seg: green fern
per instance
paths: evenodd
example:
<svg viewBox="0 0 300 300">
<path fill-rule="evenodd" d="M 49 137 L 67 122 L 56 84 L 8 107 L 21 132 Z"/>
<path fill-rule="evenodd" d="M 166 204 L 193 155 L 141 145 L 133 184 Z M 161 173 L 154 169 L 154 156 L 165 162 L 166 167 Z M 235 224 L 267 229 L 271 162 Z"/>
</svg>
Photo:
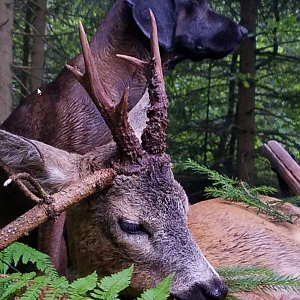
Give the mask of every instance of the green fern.
<svg viewBox="0 0 300 300">
<path fill-rule="evenodd" d="M 294 197 L 283 198 L 282 200 L 283 202 L 287 202 L 299 207 L 300 207 L 300 197 L 298 196 L 296 196 Z"/>
<path fill-rule="evenodd" d="M 217 172 L 199 164 L 189 159 L 185 164 L 186 168 L 190 169 L 198 173 L 207 175 L 209 179 L 213 181 L 212 187 L 207 187 L 205 190 L 207 197 L 222 197 L 226 199 L 229 199 L 234 202 L 240 202 L 244 203 L 249 206 L 255 207 L 258 209 L 258 213 L 262 212 L 275 219 L 279 221 L 283 221 L 284 220 L 292 223 L 296 223 L 299 220 L 300 216 L 299 214 L 294 214 L 284 213 L 272 207 L 270 203 L 265 203 L 259 199 L 259 194 L 266 194 L 273 193 L 276 191 L 274 188 L 266 186 L 262 186 L 254 188 L 251 188 L 248 184 L 243 182 L 236 179 L 232 179 L 225 175 L 221 175 Z"/>
<path fill-rule="evenodd" d="M 28 288 L 20 298 L 20 300 L 33 300 L 37 299 L 40 294 L 44 288 L 45 287 L 49 284 L 50 280 L 51 280 L 49 276 L 37 276 L 32 283 L 30 287 L 31 288 Z"/>
<path fill-rule="evenodd" d="M 232 266 L 230 267 L 223 267 L 215 269 L 220 275 L 227 286 L 229 291 L 229 294 L 226 299 L 229 300 L 243 300 L 234 296 L 233 294 L 243 292 L 260 291 L 264 292 L 273 290 L 274 291 L 291 291 L 300 292 L 300 276 L 294 277 L 287 275 L 281 275 L 276 273 L 272 270 L 266 267 L 262 266 Z"/>
<path fill-rule="evenodd" d="M 54 300 L 59 299 L 65 294 L 67 289 L 69 285 L 69 283 L 64 275 L 63 277 L 56 278 L 48 285 L 46 290 L 44 299 L 47 300 Z"/>
<path fill-rule="evenodd" d="M 0 300 L 6 299 L 9 295 L 13 294 L 17 291 L 25 287 L 29 282 L 29 281 L 33 279 L 36 274 L 35 272 L 30 272 L 32 273 L 21 274 L 23 275 L 18 274 L 9 278 L 11 279 L 7 282 L 11 283 L 5 288 L 5 290 L 0 291 Z"/>
<path fill-rule="evenodd" d="M 6 300 L 16 296 L 21 300 L 35 300 L 42 295 L 44 300 L 70 299 L 75 300 L 93 300 L 97 299 L 110 300 L 117 300 L 119 292 L 129 286 L 133 270 L 133 266 L 118 273 L 102 278 L 98 283 L 98 276 L 95 272 L 83 278 L 78 279 L 70 284 L 64 276 L 59 277 L 52 264 L 49 257 L 27 246 L 20 243 L 15 243 L 4 250 L 0 252 L 0 257 L 8 259 L 9 264 L 16 264 L 21 260 L 24 262 L 30 262 L 35 263 L 38 270 L 45 274 L 37 276 L 35 272 L 22 274 L 16 273 L 0 277 L 0 300 Z M 149 290 L 142 294 L 140 300 L 164 300 L 167 298 L 173 275 L 170 275 L 154 289 Z M 2 266 L 1 275 L 5 268 L 6 273 L 8 268 Z M 38 263 L 37 259 L 42 259 Z"/>
<path fill-rule="evenodd" d="M 264 275 L 273 274 L 273 271 L 268 268 L 264 266 L 257 266 L 250 265 L 246 266 L 239 266 L 221 267 L 216 269 L 219 275 L 224 278 L 238 277 L 252 275 L 257 275 L 262 274 Z"/>
<path fill-rule="evenodd" d="M 55 277 L 51 272 L 47 274 L 37 276 L 35 272 L 22 274 L 16 273 L 0 277 L 0 300 L 6 300 L 16 296 L 21 300 L 36 300 L 39 296 L 43 295 L 43 299 L 50 300 L 64 299 L 81 300 L 93 300 L 97 299 L 110 300 L 117 300 L 119 292 L 129 286 L 133 270 L 133 266 L 118 273 L 102 278 L 99 283 L 96 272 L 77 280 L 70 284 L 65 277 Z M 230 293 L 227 298 L 229 300 L 241 300 L 232 295 L 235 293 L 257 290 L 267 291 L 272 290 L 283 290 L 300 291 L 300 276 L 296 277 L 286 276 L 280 275 L 265 267 L 257 266 L 236 266 L 232 267 L 225 267 L 217 269 L 219 273 L 228 287 Z M 164 300 L 168 298 L 172 280 L 174 275 L 174 272 L 161 282 L 156 288 L 145 291 L 137 300 Z M 42 264 L 37 264 L 44 270 L 49 271 L 50 258 L 43 258 L 49 261 Z M 23 251 L 30 249 L 31 254 L 36 252 L 29 247 L 18 243 Z M 5 257 L 12 257 L 5 248 L 0 254 L 1 256 L 5 250 Z M 35 261 L 35 260 L 26 254 L 28 261 Z M 22 251 L 11 247 L 14 253 Z M 20 258 L 14 260 L 18 262 Z"/>
<path fill-rule="evenodd" d="M 164 300 L 168 298 L 169 297 L 169 293 L 171 286 L 172 280 L 174 276 L 175 273 L 172 273 L 167 277 L 160 283 L 158 284 L 156 288 L 152 289 L 149 289 L 142 293 L 140 298 L 137 298 L 137 300 Z"/>
<path fill-rule="evenodd" d="M 127 287 L 129 286 L 133 270 L 133 264 L 131 267 L 115 274 L 102 278 L 100 282 L 97 284 L 98 288 L 94 290 L 94 292 L 90 295 L 96 299 L 101 299 L 112 300 L 119 299 L 118 296 L 119 292 L 123 290 Z"/>
<path fill-rule="evenodd" d="M 27 264 L 29 262 L 36 264 L 37 269 L 41 271 L 46 275 L 54 279 L 59 277 L 57 272 L 52 263 L 49 256 L 34 249 L 24 244 L 17 242 L 15 242 L 0 252 L 0 258 L 5 261 L 9 264 L 17 265 L 20 260 L 23 264 Z M 0 261 L 0 273 L 7 274 L 8 269 L 8 265 Z"/>
<path fill-rule="evenodd" d="M 70 299 L 77 300 L 78 300 L 91 299 L 85 296 L 88 291 L 92 291 L 96 288 L 98 277 L 96 271 L 93 272 L 93 273 L 83 278 L 80 278 L 71 283 L 68 288 L 67 293 L 70 297 Z"/>
</svg>

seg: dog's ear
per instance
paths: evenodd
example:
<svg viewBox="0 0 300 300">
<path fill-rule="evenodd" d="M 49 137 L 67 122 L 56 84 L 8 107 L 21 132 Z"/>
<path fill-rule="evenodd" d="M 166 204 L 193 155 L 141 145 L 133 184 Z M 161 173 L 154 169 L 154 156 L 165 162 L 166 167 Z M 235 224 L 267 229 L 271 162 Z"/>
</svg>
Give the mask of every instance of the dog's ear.
<svg viewBox="0 0 300 300">
<path fill-rule="evenodd" d="M 159 43 L 164 49 L 169 50 L 172 48 L 175 31 L 176 23 L 176 13 L 175 4 L 173 0 L 124 0 L 132 7 L 132 11 L 134 19 L 137 24 L 144 34 L 150 39 L 150 24 L 149 9 L 151 9 L 156 19 L 158 30 L 158 35 Z"/>
</svg>

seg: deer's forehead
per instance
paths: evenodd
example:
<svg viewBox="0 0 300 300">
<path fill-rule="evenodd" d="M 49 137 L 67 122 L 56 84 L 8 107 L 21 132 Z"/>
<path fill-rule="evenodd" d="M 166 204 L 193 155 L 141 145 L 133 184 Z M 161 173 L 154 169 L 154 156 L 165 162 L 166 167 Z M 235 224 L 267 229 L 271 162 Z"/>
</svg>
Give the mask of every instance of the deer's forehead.
<svg viewBox="0 0 300 300">
<path fill-rule="evenodd" d="M 153 218 L 157 217 L 170 216 L 170 214 L 179 215 L 185 215 L 188 210 L 188 200 L 184 191 L 177 181 L 173 177 L 173 175 L 170 169 L 171 175 L 170 174 L 162 179 L 158 179 L 155 177 L 149 176 L 152 174 L 134 175 L 132 176 L 118 175 L 115 180 L 112 187 L 106 196 L 108 201 L 112 203 L 114 208 L 123 212 L 126 213 L 138 216 L 144 215 L 145 216 L 149 215 Z"/>
</svg>

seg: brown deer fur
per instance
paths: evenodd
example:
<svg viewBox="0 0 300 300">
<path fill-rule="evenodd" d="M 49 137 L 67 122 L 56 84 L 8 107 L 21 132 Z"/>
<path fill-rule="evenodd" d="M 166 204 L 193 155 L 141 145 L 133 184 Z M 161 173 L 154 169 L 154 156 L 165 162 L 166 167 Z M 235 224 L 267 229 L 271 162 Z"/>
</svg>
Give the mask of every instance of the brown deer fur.
<svg viewBox="0 0 300 300">
<path fill-rule="evenodd" d="M 219 197 L 217 199 L 209 200 L 190 206 L 188 218 L 188 225 L 194 238 L 200 247 L 206 257 L 214 267 L 252 265 L 256 265 L 267 266 L 279 273 L 283 275 L 287 275 L 300 276 L 300 224 L 293 224 L 286 222 L 278 222 L 263 214 L 258 214 L 257 210 L 239 203 L 232 203 Z M 250 300 L 272 299 L 277 300 L 300 300 L 300 293 L 295 293 L 288 291 L 281 291 L 275 292 L 264 293 L 254 292 L 239 295 L 241 299 Z M 295 214 L 300 214 L 300 209 L 290 204 L 278 205 L 276 208 L 282 211 Z M 273 201 L 278 199 L 270 197 L 262 196 L 264 201 Z"/>
</svg>

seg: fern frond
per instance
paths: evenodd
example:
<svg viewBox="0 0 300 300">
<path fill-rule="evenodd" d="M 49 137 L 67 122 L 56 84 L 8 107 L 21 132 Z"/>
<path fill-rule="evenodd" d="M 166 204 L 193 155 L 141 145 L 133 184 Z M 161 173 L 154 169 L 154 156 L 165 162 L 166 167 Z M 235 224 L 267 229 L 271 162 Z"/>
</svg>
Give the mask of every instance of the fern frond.
<svg viewBox="0 0 300 300">
<path fill-rule="evenodd" d="M 47 276 L 39 276 L 35 278 L 34 277 L 33 281 L 29 283 L 27 289 L 24 293 L 19 299 L 22 300 L 34 300 L 38 299 L 39 296 L 44 288 L 47 286 L 51 279 Z"/>
<path fill-rule="evenodd" d="M 300 197 L 298 196 L 293 197 L 283 198 L 282 200 L 285 204 L 285 202 L 290 203 L 296 206 L 300 207 Z"/>
<path fill-rule="evenodd" d="M 7 262 L 11 264 L 17 265 L 20 260 L 23 264 L 27 264 L 29 262 L 36 264 L 37 269 L 41 271 L 45 274 L 54 279 L 59 277 L 57 272 L 52 263 L 49 256 L 26 245 L 18 242 L 15 242 L 0 252 L 0 257 Z M 8 266 L 4 264 L 2 266 L 0 263 L 0 273 L 7 274 Z"/>
<path fill-rule="evenodd" d="M 146 290 L 146 291 L 141 294 L 141 297 L 137 298 L 137 300 L 165 300 L 169 297 L 169 293 L 171 286 L 172 280 L 174 276 L 175 273 L 172 273 L 156 286 L 156 288 Z"/>
<path fill-rule="evenodd" d="M 44 293 L 45 297 L 43 298 L 46 300 L 56 300 L 61 298 L 66 292 L 69 285 L 69 284 L 65 276 L 63 276 L 58 278 L 52 279 L 49 283 L 45 292 Z"/>
<path fill-rule="evenodd" d="M 33 279 L 36 274 L 35 272 L 30 272 L 32 273 L 28 273 L 22 274 L 23 275 L 18 274 L 12 277 L 15 279 L 13 281 L 11 276 L 10 279 L 10 284 L 7 286 L 5 291 L 0 295 L 0 300 L 3 300 L 9 296 L 13 294 L 17 291 L 25 287 L 31 279 Z"/>
<path fill-rule="evenodd" d="M 119 299 L 118 296 L 119 292 L 123 290 L 127 287 L 128 287 L 130 283 L 133 270 L 133 264 L 131 267 L 115 274 L 102 278 L 100 282 L 98 284 L 98 288 L 93 291 L 95 292 L 90 295 L 96 299 L 111 300 Z"/>
<path fill-rule="evenodd" d="M 93 272 L 93 273 L 83 278 L 80 278 L 71 283 L 67 290 L 67 294 L 71 297 L 70 298 L 74 300 L 78 299 L 92 299 L 87 297 L 86 296 L 86 292 L 94 290 L 97 284 L 98 277 L 96 271 Z"/>
</svg>

